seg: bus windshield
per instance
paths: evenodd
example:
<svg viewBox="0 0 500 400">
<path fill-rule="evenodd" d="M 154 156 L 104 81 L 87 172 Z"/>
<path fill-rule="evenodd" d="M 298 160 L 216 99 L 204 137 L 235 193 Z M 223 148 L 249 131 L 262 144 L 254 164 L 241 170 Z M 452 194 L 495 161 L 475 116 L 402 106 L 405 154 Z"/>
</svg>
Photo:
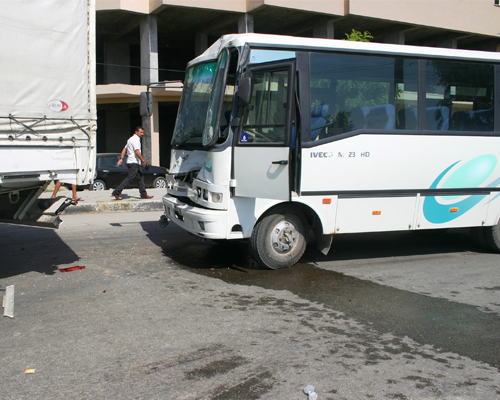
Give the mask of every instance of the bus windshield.
<svg viewBox="0 0 500 400">
<path fill-rule="evenodd" d="M 214 139 L 214 136 L 219 127 L 217 124 L 217 119 L 219 115 L 219 109 L 221 94 L 225 77 L 225 73 L 227 66 L 227 61 L 228 55 L 227 51 L 223 51 L 219 58 L 217 68 L 218 73 L 214 83 L 214 90 L 211 97 L 210 105 L 208 109 L 207 118 L 203 136 L 203 145 L 208 147 Z"/>
<path fill-rule="evenodd" d="M 202 134 L 206 119 L 209 102 L 211 95 L 216 72 L 216 62 L 212 62 L 193 66 L 186 71 L 186 77 L 178 113 L 174 132 L 171 145 L 179 147 L 184 144 L 195 145 L 201 145 L 202 141 Z"/>
</svg>

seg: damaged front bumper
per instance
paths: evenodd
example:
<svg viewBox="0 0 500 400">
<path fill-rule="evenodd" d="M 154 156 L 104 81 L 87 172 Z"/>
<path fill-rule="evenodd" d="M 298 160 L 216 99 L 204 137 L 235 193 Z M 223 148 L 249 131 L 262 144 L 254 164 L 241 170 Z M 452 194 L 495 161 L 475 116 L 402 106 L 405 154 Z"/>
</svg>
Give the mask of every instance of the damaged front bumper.
<svg viewBox="0 0 500 400">
<path fill-rule="evenodd" d="M 181 201 L 177 198 L 167 194 L 162 198 L 165 210 L 165 216 L 172 222 L 189 232 L 197 236 L 209 239 L 226 239 L 227 215 L 227 211 L 221 210 L 213 210 L 189 205 Z"/>
</svg>

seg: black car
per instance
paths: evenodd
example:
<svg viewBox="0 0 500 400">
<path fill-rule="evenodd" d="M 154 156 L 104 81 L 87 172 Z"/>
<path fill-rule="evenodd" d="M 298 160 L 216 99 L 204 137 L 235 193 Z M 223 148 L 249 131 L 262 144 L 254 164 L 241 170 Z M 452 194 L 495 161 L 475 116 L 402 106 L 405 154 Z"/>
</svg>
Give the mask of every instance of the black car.
<svg viewBox="0 0 500 400">
<path fill-rule="evenodd" d="M 97 172 L 93 183 L 90 187 L 90 190 L 105 190 L 109 188 L 117 188 L 127 175 L 128 169 L 126 163 L 127 157 L 124 158 L 122 165 L 116 165 L 120 157 L 120 153 L 102 153 L 97 154 L 96 163 Z M 168 172 L 167 168 L 156 166 L 148 166 L 148 168 L 142 170 L 144 174 L 145 182 L 146 187 L 162 188 L 166 188 L 166 176 Z M 127 186 L 135 188 L 138 187 L 137 180 L 136 178 Z"/>
</svg>

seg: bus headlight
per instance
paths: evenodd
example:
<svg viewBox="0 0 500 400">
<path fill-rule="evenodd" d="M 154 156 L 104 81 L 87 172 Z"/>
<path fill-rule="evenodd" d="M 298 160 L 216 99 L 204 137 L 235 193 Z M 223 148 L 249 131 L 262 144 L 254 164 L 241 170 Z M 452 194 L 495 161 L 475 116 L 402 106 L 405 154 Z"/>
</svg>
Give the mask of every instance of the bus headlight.
<svg viewBox="0 0 500 400">
<path fill-rule="evenodd" d="M 222 194 L 220 193 L 215 193 L 211 192 L 212 200 L 213 203 L 221 203 L 222 201 Z"/>
</svg>

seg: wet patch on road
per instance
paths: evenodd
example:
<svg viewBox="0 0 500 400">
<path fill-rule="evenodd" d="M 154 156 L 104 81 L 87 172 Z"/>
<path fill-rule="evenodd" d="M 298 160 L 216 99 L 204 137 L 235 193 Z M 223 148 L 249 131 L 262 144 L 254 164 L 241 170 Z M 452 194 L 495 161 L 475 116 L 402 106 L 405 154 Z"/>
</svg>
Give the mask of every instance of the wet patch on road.
<svg viewBox="0 0 500 400">
<path fill-rule="evenodd" d="M 124 378 L 130 382 L 139 382 L 151 375 L 159 375 L 171 380 L 181 371 L 182 375 L 176 378 L 180 382 L 206 381 L 212 379 L 216 380 L 233 372 L 238 372 L 238 368 L 251 364 L 252 360 L 234 354 L 233 350 L 224 345 L 214 344 L 179 356 L 167 358 L 131 368 L 122 365 L 115 371 L 107 371 L 105 375 L 106 382 L 110 384 L 123 382 Z M 240 371 L 245 377 L 233 385 L 227 383 L 223 385 L 218 385 L 209 390 L 199 398 L 211 400 L 258 399 L 272 389 L 276 381 L 271 372 L 267 371 L 258 372 L 246 371 Z M 184 371 L 186 367 L 190 369 Z"/>
<path fill-rule="evenodd" d="M 275 380 L 271 372 L 265 371 L 249 377 L 243 381 L 232 386 L 227 385 L 223 385 L 216 388 L 206 397 L 210 400 L 223 400 L 246 399 L 258 399 L 274 387 Z"/>
<path fill-rule="evenodd" d="M 233 356 L 222 359 L 210 362 L 203 366 L 198 368 L 193 369 L 184 373 L 187 380 L 196 379 L 205 379 L 214 377 L 218 375 L 222 375 L 242 365 L 249 363 L 250 361 L 240 356 Z"/>
<path fill-rule="evenodd" d="M 269 338 L 269 334 L 278 335 L 281 351 L 288 356 L 281 368 L 286 369 L 289 376 L 292 368 L 298 377 L 309 374 L 308 366 L 318 362 L 332 378 L 323 383 L 322 393 L 336 393 L 343 378 L 356 376 L 360 378 L 374 374 L 380 379 L 386 377 L 401 389 L 406 388 L 402 393 L 386 391 L 388 397 L 401 394 L 405 398 L 437 398 L 445 394 L 458 393 L 471 382 L 484 388 L 489 392 L 498 390 L 497 372 L 483 364 L 475 363 L 457 354 L 438 348 L 434 345 L 417 343 L 407 336 L 399 337 L 392 333 L 382 333 L 372 324 L 367 324 L 339 311 L 333 311 L 330 306 L 314 303 L 295 297 L 284 298 L 280 295 L 273 297 L 269 292 L 252 289 L 255 295 L 245 295 L 245 290 L 240 285 L 223 292 L 212 298 L 206 297 L 205 301 L 212 301 L 211 307 L 232 312 L 236 310 L 248 316 L 265 313 L 268 317 L 265 322 L 250 329 L 243 327 L 241 331 L 243 336 L 252 338 L 251 346 L 262 347 L 263 338 Z M 268 365 L 261 355 L 258 359 L 263 365 Z M 257 361 L 251 358 L 253 364 Z M 281 369 L 274 366 L 274 370 Z"/>
<path fill-rule="evenodd" d="M 500 330 L 500 319 L 498 315 L 481 312 L 477 307 L 398 289 L 319 268 L 309 264 L 300 264 L 285 270 L 263 270 L 252 260 L 243 242 L 226 245 L 215 245 L 209 241 L 203 243 L 195 239 L 183 248 L 164 248 L 165 253 L 187 269 L 199 274 L 220 279 L 228 283 L 253 286 L 276 290 L 287 290 L 304 299 L 322 304 L 382 333 L 388 332 L 400 337 L 406 336 L 423 345 L 430 345 L 442 352 L 452 352 L 500 368 L 500 342 L 497 337 Z M 437 239 L 418 235 L 388 234 L 366 238 L 362 235 L 353 235 L 353 240 L 344 242 L 345 246 L 335 254 L 340 259 L 360 257 L 366 260 L 370 256 L 386 256 L 396 249 L 399 255 L 428 254 L 439 254 L 456 251 L 473 244 L 466 235 L 452 235 Z M 255 306 L 250 299 L 239 299 L 239 308 Z"/>
<path fill-rule="evenodd" d="M 197 273 L 221 279 L 229 283 L 255 286 L 277 290 L 288 290 L 302 298 L 323 304 L 382 333 L 389 332 L 399 337 L 407 336 L 419 343 L 431 345 L 444 352 L 453 352 L 500 368 L 500 342 L 497 337 L 500 330 L 500 318 L 497 314 L 484 313 L 472 306 L 401 290 L 372 282 L 317 268 L 311 265 L 299 264 L 290 269 L 273 271 L 267 271 L 228 269 L 213 269 L 197 270 Z"/>
</svg>

